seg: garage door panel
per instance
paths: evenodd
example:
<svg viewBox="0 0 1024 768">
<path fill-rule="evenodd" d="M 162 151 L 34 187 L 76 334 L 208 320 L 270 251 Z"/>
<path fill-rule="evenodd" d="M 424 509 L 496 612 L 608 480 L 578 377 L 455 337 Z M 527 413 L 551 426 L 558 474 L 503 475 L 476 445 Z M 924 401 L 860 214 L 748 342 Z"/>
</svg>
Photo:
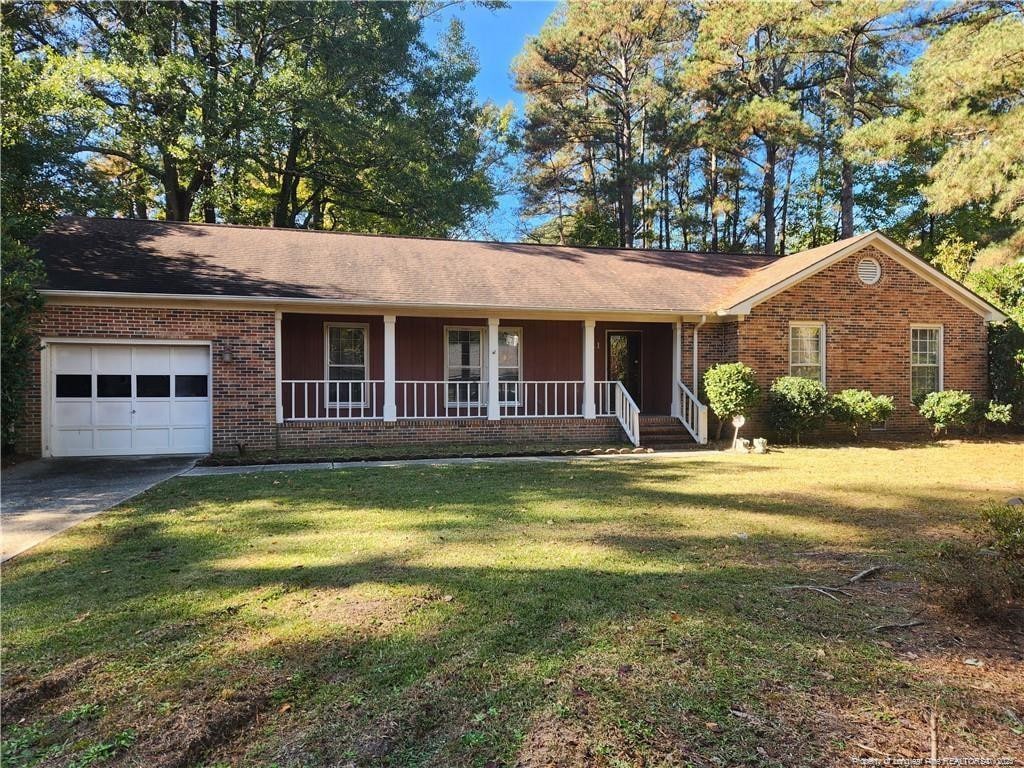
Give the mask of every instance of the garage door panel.
<svg viewBox="0 0 1024 768">
<path fill-rule="evenodd" d="M 134 347 L 133 356 L 133 369 L 135 373 L 144 374 L 171 374 L 171 360 L 170 349 L 166 347 L 148 346 Z"/>
<path fill-rule="evenodd" d="M 93 402 L 63 401 L 56 401 L 54 412 L 55 423 L 62 426 L 88 427 L 92 426 Z"/>
<path fill-rule="evenodd" d="M 107 452 L 131 452 L 133 437 L 131 428 L 119 429 L 98 428 L 95 432 L 95 448 L 100 451 Z"/>
<path fill-rule="evenodd" d="M 208 347 L 177 347 L 172 350 L 172 364 L 176 374 L 208 374 L 210 369 Z"/>
<path fill-rule="evenodd" d="M 55 347 L 52 354 L 52 363 L 55 373 L 90 373 L 92 369 L 92 348 L 87 346 L 64 345 Z"/>
<path fill-rule="evenodd" d="M 209 349 L 205 346 L 146 345 L 128 344 L 81 345 L 55 342 L 50 346 L 51 381 L 49 451 L 56 456 L 153 454 L 162 453 L 201 453 L 210 450 L 211 426 L 209 387 Z"/>
<path fill-rule="evenodd" d="M 119 374 L 132 373 L 132 348 L 116 345 L 95 346 L 95 362 L 96 370 L 109 374 Z"/>
<path fill-rule="evenodd" d="M 172 423 L 171 414 L 171 405 L 169 401 L 167 402 L 136 402 L 135 423 L 137 427 L 150 426 L 168 426 Z"/>
<path fill-rule="evenodd" d="M 56 455 L 81 455 L 88 454 L 94 451 L 94 431 L 90 429 L 88 430 L 59 430 L 56 442 L 61 446 L 64 452 Z"/>
<path fill-rule="evenodd" d="M 121 426 L 130 427 L 132 423 L 132 406 L 130 401 L 101 401 L 97 402 L 95 412 L 95 426 Z"/>
<path fill-rule="evenodd" d="M 137 428 L 135 431 L 135 446 L 139 452 L 150 452 L 155 453 L 164 452 L 171 447 L 170 440 L 172 430 L 168 427 L 163 428 Z"/>
<path fill-rule="evenodd" d="M 177 427 L 173 429 L 173 448 L 178 451 L 183 452 L 201 452 L 207 449 L 208 434 L 208 429 L 202 427 L 194 428 L 185 428 Z"/>
<path fill-rule="evenodd" d="M 178 424 L 196 426 L 204 426 L 209 425 L 210 418 L 209 405 L 208 401 L 176 401 L 172 407 L 171 423 Z"/>
</svg>

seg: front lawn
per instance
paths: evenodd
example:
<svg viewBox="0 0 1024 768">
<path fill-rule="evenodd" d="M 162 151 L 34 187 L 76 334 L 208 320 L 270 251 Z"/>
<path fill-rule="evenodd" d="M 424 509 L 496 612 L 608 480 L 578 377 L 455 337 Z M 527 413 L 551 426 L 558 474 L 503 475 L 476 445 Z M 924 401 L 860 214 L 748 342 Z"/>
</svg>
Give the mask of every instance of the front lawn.
<svg viewBox="0 0 1024 768">
<path fill-rule="evenodd" d="M 1021 634 L 949 618 L 930 605 L 919 579 L 935 546 L 976 526 L 982 506 L 1024 491 L 1024 443 L 995 441 L 887 447 L 790 449 L 760 457 L 702 453 L 684 458 L 337 470 L 176 479 L 41 546 L 3 567 L 4 765 L 549 766 L 849 765 L 852 758 L 927 757 L 933 728 L 940 757 L 1020 757 L 1024 752 L 1024 666 Z M 836 585 L 873 564 L 891 569 L 831 597 L 786 585 Z M 876 632 L 874 626 L 915 621 L 921 626 Z"/>
</svg>

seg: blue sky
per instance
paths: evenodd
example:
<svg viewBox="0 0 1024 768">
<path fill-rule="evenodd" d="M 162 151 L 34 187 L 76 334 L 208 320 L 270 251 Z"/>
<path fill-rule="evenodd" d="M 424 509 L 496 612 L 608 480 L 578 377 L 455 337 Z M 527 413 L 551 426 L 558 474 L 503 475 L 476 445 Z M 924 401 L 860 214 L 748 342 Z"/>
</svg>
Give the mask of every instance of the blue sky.
<svg viewBox="0 0 1024 768">
<path fill-rule="evenodd" d="M 432 38 L 446 29 L 450 19 L 456 17 L 463 23 L 467 40 L 476 51 L 480 69 L 475 82 L 480 100 L 490 100 L 501 106 L 512 101 L 516 106 L 518 114 L 522 112 L 522 97 L 515 91 L 510 69 L 514 59 L 522 49 L 528 37 L 538 33 L 549 15 L 555 10 L 557 3 L 552 0 L 536 1 L 512 0 L 506 9 L 492 10 L 466 4 L 450 8 L 432 19 L 428 26 L 428 36 Z M 516 196 L 504 196 L 499 201 L 499 208 L 489 218 L 487 230 L 470 234 L 488 239 L 519 240 Z"/>
</svg>

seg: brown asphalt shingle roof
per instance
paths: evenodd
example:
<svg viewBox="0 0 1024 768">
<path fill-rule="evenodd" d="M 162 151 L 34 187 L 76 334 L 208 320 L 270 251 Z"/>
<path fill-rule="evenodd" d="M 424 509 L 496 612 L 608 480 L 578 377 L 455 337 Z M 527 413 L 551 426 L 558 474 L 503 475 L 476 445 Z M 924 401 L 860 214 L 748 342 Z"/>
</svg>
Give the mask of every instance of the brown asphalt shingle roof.
<svg viewBox="0 0 1024 768">
<path fill-rule="evenodd" d="M 321 299 L 347 303 L 509 308 L 573 311 L 592 310 L 635 312 L 712 312 L 752 293 L 750 287 L 769 286 L 828 254 L 812 251 L 776 259 L 764 255 L 590 248 L 442 240 L 235 226 L 96 218 L 70 217 L 61 219 L 34 241 L 47 272 L 47 288 L 55 290 Z M 852 241 L 827 245 L 830 253 Z"/>
</svg>

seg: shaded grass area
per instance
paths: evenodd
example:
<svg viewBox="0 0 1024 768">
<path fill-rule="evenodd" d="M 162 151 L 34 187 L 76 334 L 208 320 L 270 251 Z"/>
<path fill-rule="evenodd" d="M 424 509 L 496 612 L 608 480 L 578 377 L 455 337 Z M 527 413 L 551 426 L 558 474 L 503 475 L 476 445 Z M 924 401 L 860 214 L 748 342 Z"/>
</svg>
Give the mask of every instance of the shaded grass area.
<svg viewBox="0 0 1024 768">
<path fill-rule="evenodd" d="M 484 766 L 823 765 L 878 753 L 927 756 L 930 708 L 941 712 L 943 753 L 1004 758 L 1024 751 L 1024 686 L 1018 637 L 995 629 L 945 628 L 923 600 L 915 576 L 939 541 L 965 534 L 984 503 L 1021 493 L 1024 446 L 1019 441 L 839 449 L 791 449 L 759 457 L 707 453 L 684 459 L 548 464 L 482 464 L 175 479 L 15 560 L 3 570 L 4 763 L 12 765 L 281 765 Z M 851 586 L 838 601 L 786 584 L 834 584 L 875 563 L 891 567 L 882 578 Z M 925 629 L 881 635 L 870 628 L 925 615 Z M 981 656 L 982 667 L 963 665 L 964 654 Z"/>
</svg>

